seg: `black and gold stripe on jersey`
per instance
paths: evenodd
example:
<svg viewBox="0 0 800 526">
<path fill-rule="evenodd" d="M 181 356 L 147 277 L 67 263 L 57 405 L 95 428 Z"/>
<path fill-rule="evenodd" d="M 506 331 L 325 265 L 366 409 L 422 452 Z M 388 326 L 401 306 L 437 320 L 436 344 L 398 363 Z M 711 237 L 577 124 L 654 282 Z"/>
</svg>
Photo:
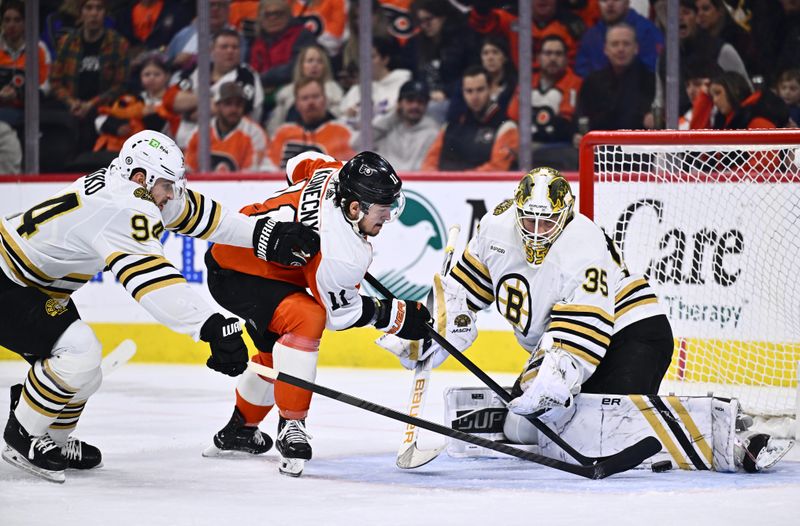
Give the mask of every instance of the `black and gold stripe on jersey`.
<svg viewBox="0 0 800 526">
<path fill-rule="evenodd" d="M 136 301 L 140 301 L 147 294 L 168 286 L 186 283 L 185 279 L 180 273 L 167 259 L 160 255 L 143 255 L 119 253 L 114 253 L 106 259 L 107 266 L 114 274 L 118 280 Z"/>
<path fill-rule="evenodd" d="M 202 239 L 206 239 L 214 233 L 220 222 L 222 214 L 222 208 L 217 202 L 191 190 L 187 189 L 184 207 L 177 219 L 166 225 L 165 229 L 188 236 Z"/>
<path fill-rule="evenodd" d="M 559 347 L 595 367 L 599 364 L 610 344 L 614 321 L 614 317 L 597 306 L 572 304 L 555 304 L 551 310 L 551 320 L 547 329 Z"/>
<path fill-rule="evenodd" d="M 475 311 L 479 311 L 484 309 L 493 303 L 495 297 L 493 291 L 491 278 L 488 267 L 472 254 L 467 246 L 461 257 L 451 271 L 451 276 L 467 290 L 467 303 L 470 309 Z"/>
<path fill-rule="evenodd" d="M 615 296 L 615 317 L 619 318 L 634 309 L 641 306 L 656 303 L 658 302 L 657 298 L 649 284 L 644 278 L 637 278 L 624 286 Z"/>
<path fill-rule="evenodd" d="M 38 360 L 29 371 L 22 392 L 22 399 L 35 411 L 48 418 L 56 418 L 67 404 L 71 401 L 77 391 L 68 386 L 52 371 L 47 360 Z"/>
<path fill-rule="evenodd" d="M 661 397 L 653 395 L 646 396 L 640 395 L 630 395 L 631 400 L 640 411 L 647 421 L 664 447 L 678 466 L 685 470 L 708 470 L 713 469 L 713 454 L 712 447 L 678 397 L 674 396 Z"/>
<path fill-rule="evenodd" d="M 71 274 L 58 278 L 51 277 L 42 271 L 28 258 L 23 250 L 6 229 L 4 224 L 0 222 L 0 255 L 17 280 L 27 286 L 36 288 L 54 298 L 64 299 L 91 279 L 93 275 L 77 274 Z"/>
</svg>

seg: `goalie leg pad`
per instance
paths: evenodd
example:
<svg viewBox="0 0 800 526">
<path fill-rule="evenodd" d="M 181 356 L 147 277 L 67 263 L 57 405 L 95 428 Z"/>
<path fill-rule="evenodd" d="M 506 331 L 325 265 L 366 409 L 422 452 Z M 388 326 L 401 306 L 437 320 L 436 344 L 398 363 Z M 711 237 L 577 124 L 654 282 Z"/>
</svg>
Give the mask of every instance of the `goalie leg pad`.
<svg viewBox="0 0 800 526">
<path fill-rule="evenodd" d="M 445 411 L 445 423 L 454 429 L 476 435 L 490 440 L 501 441 L 506 439 L 503 430 L 503 423 L 508 412 L 502 400 L 487 387 L 451 387 L 444 391 Z M 502 455 L 494 451 L 448 437 L 446 449 L 448 455 L 455 458 L 478 457 L 496 457 Z"/>
</svg>

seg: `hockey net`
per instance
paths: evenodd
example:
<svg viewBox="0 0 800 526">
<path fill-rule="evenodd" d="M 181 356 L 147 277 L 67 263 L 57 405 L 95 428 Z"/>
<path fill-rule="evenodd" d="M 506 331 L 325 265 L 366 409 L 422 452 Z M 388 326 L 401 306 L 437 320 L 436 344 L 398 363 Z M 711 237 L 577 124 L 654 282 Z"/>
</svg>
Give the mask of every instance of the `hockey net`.
<svg viewBox="0 0 800 526">
<path fill-rule="evenodd" d="M 798 362 L 800 358 L 800 132 L 785 130 L 756 131 L 636 132 L 596 132 L 588 134 L 581 144 L 579 205 L 582 212 L 596 221 L 617 244 L 630 271 L 648 276 L 670 318 L 677 345 L 662 393 L 738 397 L 745 411 L 755 416 L 772 417 L 767 427 L 775 434 L 797 435 L 798 392 Z"/>
</svg>

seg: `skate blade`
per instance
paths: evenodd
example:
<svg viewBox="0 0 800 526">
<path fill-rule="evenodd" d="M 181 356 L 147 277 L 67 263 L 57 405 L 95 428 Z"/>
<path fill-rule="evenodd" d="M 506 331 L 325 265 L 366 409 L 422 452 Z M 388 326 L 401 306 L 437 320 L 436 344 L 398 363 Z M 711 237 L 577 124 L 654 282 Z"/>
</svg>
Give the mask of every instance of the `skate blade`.
<svg viewBox="0 0 800 526">
<path fill-rule="evenodd" d="M 280 457 L 279 472 L 282 474 L 293 477 L 298 477 L 302 474 L 304 467 L 305 459 L 296 459 L 286 458 Z"/>
<path fill-rule="evenodd" d="M 239 458 L 260 457 L 264 453 L 251 453 L 246 451 L 232 450 L 222 450 L 212 444 L 202 452 L 202 456 L 206 458 Z"/>
<path fill-rule="evenodd" d="M 65 483 L 65 475 L 64 471 L 58 471 L 46 470 L 33 465 L 25 458 L 9 446 L 6 446 L 2 453 L 2 458 L 10 464 L 23 470 L 33 475 L 44 479 L 50 482 L 61 483 Z"/>
<path fill-rule="evenodd" d="M 792 440 L 781 446 L 769 449 L 764 449 L 758 456 L 756 462 L 757 471 L 760 471 L 769 469 L 779 462 L 792 448 L 795 442 Z"/>
</svg>

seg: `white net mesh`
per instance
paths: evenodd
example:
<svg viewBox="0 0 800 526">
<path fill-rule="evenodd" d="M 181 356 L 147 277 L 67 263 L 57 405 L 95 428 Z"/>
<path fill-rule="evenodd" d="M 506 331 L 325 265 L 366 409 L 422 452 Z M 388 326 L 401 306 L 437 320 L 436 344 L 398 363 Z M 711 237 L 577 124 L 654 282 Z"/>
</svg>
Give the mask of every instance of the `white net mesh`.
<svg viewBox="0 0 800 526">
<path fill-rule="evenodd" d="M 694 146 L 690 141 L 669 144 L 668 135 L 655 133 L 636 145 L 614 144 L 613 133 L 603 138 L 606 143 L 594 145 L 593 184 L 582 178 L 580 196 L 591 190 L 594 197 L 594 219 L 616 241 L 631 272 L 644 273 L 655 288 L 670 318 L 677 343 L 665 389 L 680 394 L 713 394 L 740 398 L 746 411 L 761 415 L 794 415 L 796 406 L 797 364 L 800 357 L 800 136 L 794 145 L 735 144 Z"/>
</svg>

